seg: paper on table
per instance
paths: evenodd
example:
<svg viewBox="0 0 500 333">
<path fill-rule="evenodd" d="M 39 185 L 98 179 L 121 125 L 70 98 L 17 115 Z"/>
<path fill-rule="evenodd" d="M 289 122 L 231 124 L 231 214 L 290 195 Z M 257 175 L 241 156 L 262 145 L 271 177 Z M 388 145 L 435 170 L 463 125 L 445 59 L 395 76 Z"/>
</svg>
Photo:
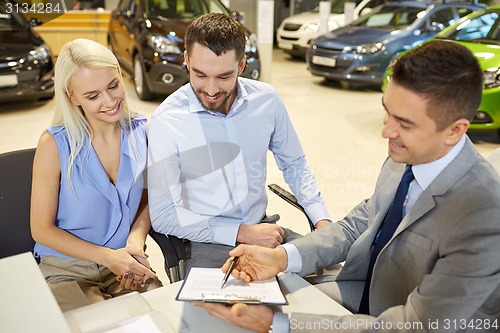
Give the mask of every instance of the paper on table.
<svg viewBox="0 0 500 333">
<path fill-rule="evenodd" d="M 287 304 L 286 299 L 281 290 L 278 281 L 276 277 L 262 281 L 255 281 L 248 283 L 234 278 L 230 276 L 223 288 L 220 287 L 224 275 L 219 268 L 192 268 L 185 280 L 176 298 L 177 300 L 186 301 L 204 301 L 230 303 L 238 302 L 251 303 L 276 304 L 280 305 Z"/>
</svg>

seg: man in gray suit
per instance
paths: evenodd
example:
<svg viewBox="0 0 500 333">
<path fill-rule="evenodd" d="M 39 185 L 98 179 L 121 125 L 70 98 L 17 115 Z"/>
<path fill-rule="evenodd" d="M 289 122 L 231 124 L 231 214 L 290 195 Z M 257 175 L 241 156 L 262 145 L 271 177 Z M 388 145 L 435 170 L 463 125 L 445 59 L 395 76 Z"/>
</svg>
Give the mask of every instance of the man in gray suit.
<svg viewBox="0 0 500 333">
<path fill-rule="evenodd" d="M 329 316 L 294 313 L 289 318 L 264 306 L 201 304 L 211 314 L 244 328 L 265 332 L 272 326 L 272 332 L 330 331 L 344 332 L 500 332 L 500 179 L 490 164 L 480 156 L 465 133 L 481 101 L 482 87 L 482 72 L 473 54 L 460 44 L 444 41 L 431 41 L 405 54 L 393 67 L 393 74 L 383 97 L 385 111 L 383 137 L 388 139 L 389 156 L 383 165 L 372 197 L 360 203 L 344 219 L 295 241 L 274 249 L 240 245 L 229 254 L 240 257 L 232 276 L 248 281 L 266 279 L 281 271 L 296 272 L 304 276 L 326 266 L 345 261 L 345 265 L 334 281 L 321 287 L 355 314 L 347 316 Z M 397 197 L 402 197 L 397 224 L 389 221 Z M 410 190 L 399 191 L 407 174 L 413 174 L 408 181 Z M 222 269 L 227 271 L 229 260 Z M 386 242 L 380 243 L 385 236 Z"/>
</svg>

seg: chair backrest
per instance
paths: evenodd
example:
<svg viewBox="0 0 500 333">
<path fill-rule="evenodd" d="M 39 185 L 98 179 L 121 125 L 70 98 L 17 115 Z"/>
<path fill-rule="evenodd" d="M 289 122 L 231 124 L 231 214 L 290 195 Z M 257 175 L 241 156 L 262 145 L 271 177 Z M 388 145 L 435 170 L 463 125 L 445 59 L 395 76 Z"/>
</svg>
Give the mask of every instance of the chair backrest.
<svg viewBox="0 0 500 333">
<path fill-rule="evenodd" d="M 492 152 L 488 157 L 487 159 L 492 165 L 499 174 L 500 176 L 500 148 L 498 148 Z"/>
<path fill-rule="evenodd" d="M 178 238 L 175 236 L 162 234 L 155 231 L 151 228 L 149 235 L 158 245 L 164 257 L 164 265 L 165 271 L 171 283 L 177 282 L 185 279 L 187 254 L 183 240 Z"/>
<path fill-rule="evenodd" d="M 316 228 L 314 224 L 305 211 L 305 210 L 298 202 L 297 198 L 291 193 L 286 190 L 280 186 L 276 184 L 269 184 L 268 187 L 271 191 L 290 204 L 301 211 L 306 217 L 311 231 L 314 231 Z"/>
<path fill-rule="evenodd" d="M 35 148 L 27 149 L 0 154 L 0 258 L 9 256 L 29 251 L 32 251 L 35 243 L 31 236 L 30 225 L 30 205 L 32 174 L 32 167 L 35 150 Z"/>
</svg>

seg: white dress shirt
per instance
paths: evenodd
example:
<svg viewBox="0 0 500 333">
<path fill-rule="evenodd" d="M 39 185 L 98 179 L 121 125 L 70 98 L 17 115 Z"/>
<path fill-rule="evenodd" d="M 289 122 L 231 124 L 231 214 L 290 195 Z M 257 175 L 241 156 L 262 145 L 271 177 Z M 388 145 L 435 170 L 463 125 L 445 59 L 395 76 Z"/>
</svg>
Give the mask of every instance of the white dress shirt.
<svg viewBox="0 0 500 333">
<path fill-rule="evenodd" d="M 154 230 L 199 242 L 235 245 L 239 224 L 258 224 L 265 213 L 267 205 L 266 179 L 267 171 L 267 152 L 271 151 L 277 164 L 290 188 L 313 222 L 330 218 L 322 199 L 317 183 L 308 166 L 299 140 L 282 101 L 272 86 L 261 82 L 238 77 L 236 98 L 227 115 L 204 109 L 188 83 L 170 96 L 160 105 L 152 116 L 149 133 L 148 177 L 150 213 Z"/>
</svg>

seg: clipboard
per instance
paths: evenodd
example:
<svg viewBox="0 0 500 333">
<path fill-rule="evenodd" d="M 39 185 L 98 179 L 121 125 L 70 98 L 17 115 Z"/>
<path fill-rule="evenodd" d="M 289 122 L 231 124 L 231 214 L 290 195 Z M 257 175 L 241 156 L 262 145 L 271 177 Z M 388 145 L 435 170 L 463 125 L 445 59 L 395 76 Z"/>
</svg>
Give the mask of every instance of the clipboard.
<svg viewBox="0 0 500 333">
<path fill-rule="evenodd" d="M 277 277 L 262 281 L 253 281 L 249 283 L 230 277 L 223 288 L 219 287 L 224 276 L 220 268 L 203 268 L 193 267 L 186 277 L 176 297 L 177 301 L 199 301 L 217 303 L 232 304 L 240 302 L 250 304 L 287 305 L 287 301 Z"/>
</svg>

